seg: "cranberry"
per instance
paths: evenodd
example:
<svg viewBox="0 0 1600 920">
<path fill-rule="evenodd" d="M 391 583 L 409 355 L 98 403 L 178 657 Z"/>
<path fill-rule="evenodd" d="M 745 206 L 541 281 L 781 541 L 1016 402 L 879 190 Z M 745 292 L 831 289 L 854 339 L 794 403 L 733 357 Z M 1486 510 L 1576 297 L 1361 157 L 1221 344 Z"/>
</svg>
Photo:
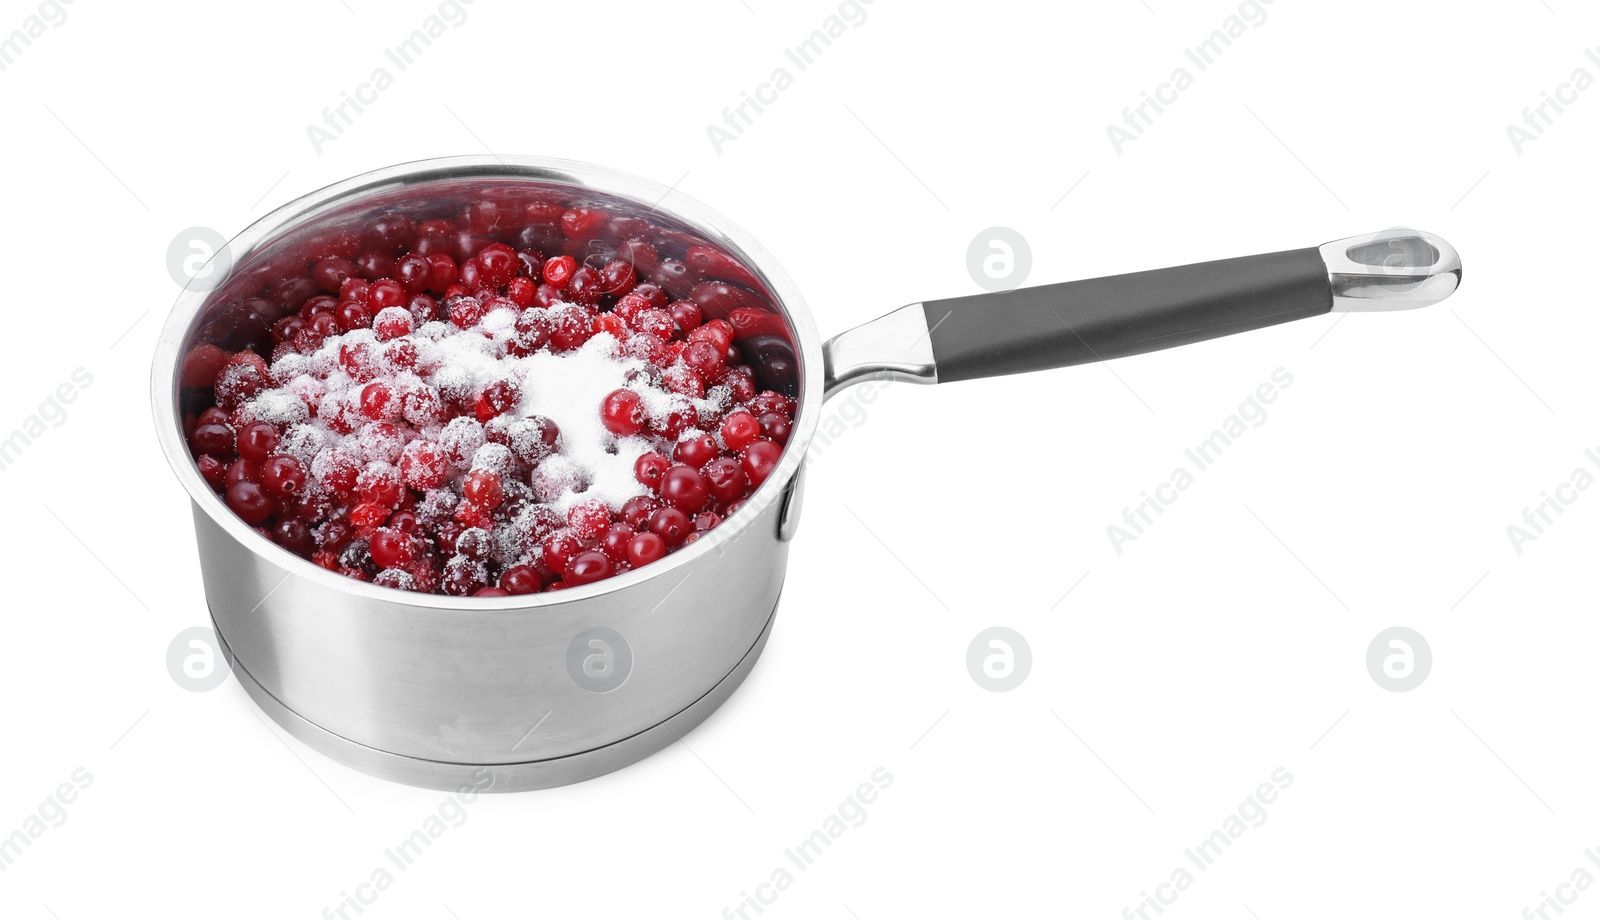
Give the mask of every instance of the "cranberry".
<svg viewBox="0 0 1600 920">
<path fill-rule="evenodd" d="M 372 325 L 378 340 L 387 342 L 411 334 L 414 328 L 414 316 L 409 310 L 398 307 L 389 307 L 380 312 Z"/>
<path fill-rule="evenodd" d="M 596 539 L 605 532 L 610 523 L 610 511 L 603 502 L 593 499 L 587 499 L 575 503 L 569 508 L 567 518 L 568 525 L 575 536 L 584 541 Z"/>
<path fill-rule="evenodd" d="M 703 341 L 687 343 L 683 353 L 683 362 L 703 380 L 714 383 L 722 378 L 726 372 L 724 357 L 711 343 Z"/>
<path fill-rule="evenodd" d="M 214 490 L 221 491 L 226 485 L 226 468 L 222 462 L 215 457 L 208 454 L 201 454 L 196 461 L 199 471 L 209 486 Z"/>
<path fill-rule="evenodd" d="M 763 412 L 758 420 L 762 436 L 780 445 L 786 445 L 791 433 L 791 423 L 785 415 L 779 412 Z"/>
<path fill-rule="evenodd" d="M 670 314 L 664 310 L 648 308 L 639 311 L 634 314 L 631 323 L 634 329 L 644 334 L 653 336 L 661 340 L 666 341 L 672 337 L 675 327 Z"/>
<path fill-rule="evenodd" d="M 642 428 L 646 419 L 641 398 L 638 393 L 630 389 L 622 388 L 613 391 L 603 399 L 600 410 L 602 422 L 608 431 L 620 436 L 636 435 Z"/>
<path fill-rule="evenodd" d="M 486 422 L 491 418 L 508 412 L 517 406 L 521 398 L 521 388 L 514 380 L 498 380 L 487 385 L 477 398 L 475 406 L 476 414 L 480 421 Z"/>
<path fill-rule="evenodd" d="M 707 478 L 692 466 L 678 465 L 668 470 L 662 479 L 660 493 L 663 500 L 669 505 L 687 512 L 700 511 L 709 496 Z"/>
<path fill-rule="evenodd" d="M 392 509 L 398 506 L 404 496 L 404 487 L 401 483 L 397 468 L 382 462 L 373 462 L 357 476 L 356 490 L 363 502 L 380 506 L 387 509 Z"/>
<path fill-rule="evenodd" d="M 654 491 L 659 491 L 662 478 L 666 472 L 672 465 L 671 461 L 662 454 L 652 451 L 647 451 L 638 457 L 634 465 L 634 475 L 637 481 Z"/>
<path fill-rule="evenodd" d="M 272 495 L 281 499 L 290 497 L 304 488 L 307 479 L 305 470 L 298 459 L 288 456 L 276 455 L 268 458 L 261 466 L 261 485 Z"/>
<path fill-rule="evenodd" d="M 197 427 L 191 437 L 191 442 L 197 452 L 223 457 L 232 455 L 235 449 L 233 428 L 225 424 L 202 424 Z"/>
<path fill-rule="evenodd" d="M 474 592 L 472 596 L 479 597 L 501 597 L 510 596 L 510 592 L 498 587 L 491 586 L 481 588 Z"/>
<path fill-rule="evenodd" d="M 318 261 L 311 270 L 311 278 L 320 289 L 329 293 L 338 293 L 346 280 L 356 276 L 356 267 L 346 259 L 330 257 Z"/>
<path fill-rule="evenodd" d="M 456 538 L 454 544 L 455 552 L 460 555 L 476 561 L 482 561 L 488 559 L 492 551 L 492 537 L 489 531 L 482 527 L 473 526 L 465 529 Z"/>
<path fill-rule="evenodd" d="M 748 485 L 748 478 L 740 461 L 732 458 L 718 458 L 704 465 L 702 472 L 705 478 L 707 490 L 712 498 L 724 502 L 735 500 L 744 493 Z"/>
<path fill-rule="evenodd" d="M 690 521 L 684 512 L 674 507 L 663 507 L 653 512 L 649 519 L 649 529 L 663 538 L 669 546 L 679 546 L 690 531 Z"/>
<path fill-rule="evenodd" d="M 463 495 L 469 501 L 490 509 L 498 507 L 504 497 L 503 488 L 499 477 L 493 472 L 486 470 L 473 470 L 466 478 L 463 488 Z"/>
<path fill-rule="evenodd" d="M 636 283 L 636 275 L 634 267 L 629 261 L 614 260 L 607 263 L 600 272 L 600 278 L 597 287 L 598 292 L 605 296 L 619 297 L 631 291 Z"/>
<path fill-rule="evenodd" d="M 768 390 L 760 393 L 751 402 L 751 410 L 758 414 L 769 412 L 777 412 L 792 419 L 792 408 L 788 399 L 778 392 Z"/>
<path fill-rule="evenodd" d="M 516 274 L 519 263 L 516 253 L 512 248 L 502 243 L 495 243 L 486 247 L 476 256 L 484 281 L 489 284 L 496 286 L 506 285 Z"/>
<path fill-rule="evenodd" d="M 445 308 L 452 324 L 460 328 L 465 329 L 477 325 L 487 313 L 487 309 L 479 299 L 466 295 L 447 298 Z"/>
<path fill-rule="evenodd" d="M 720 431 L 723 441 L 730 450 L 742 451 L 762 434 L 761 426 L 755 416 L 746 411 L 737 410 L 728 414 L 723 420 Z"/>
<path fill-rule="evenodd" d="M 597 209 L 576 208 L 567 210 L 561 215 L 561 225 L 563 233 L 569 238 L 579 240 L 588 240 L 598 237 L 608 220 L 609 215 L 605 212 Z"/>
<path fill-rule="evenodd" d="M 500 580 L 500 588 L 511 595 L 524 595 L 537 592 L 542 586 L 542 581 L 534 567 L 527 565 L 518 565 L 506 569 L 502 574 Z"/>
<path fill-rule="evenodd" d="M 719 451 L 715 440 L 709 435 L 702 434 L 684 438 L 677 443 L 674 452 L 674 459 L 681 463 L 694 468 L 699 468 L 718 456 Z"/>
<path fill-rule="evenodd" d="M 412 441 L 403 449 L 399 462 L 400 477 L 408 487 L 421 491 L 435 489 L 442 485 L 448 476 L 449 466 L 442 449 L 436 442 Z"/>
<path fill-rule="evenodd" d="M 511 279 L 506 286 L 506 297 L 520 307 L 528 307 L 533 303 L 538 285 L 529 278 L 519 276 Z"/>
<path fill-rule="evenodd" d="M 361 392 L 360 403 L 362 414 L 375 421 L 389 418 L 393 412 L 395 401 L 391 390 L 386 384 L 379 382 L 374 382 L 366 385 Z"/>
<path fill-rule="evenodd" d="M 258 422 L 246 426 L 238 433 L 236 450 L 241 458 L 256 464 L 264 462 L 278 444 L 279 436 L 277 431 L 270 423 Z"/>
<path fill-rule="evenodd" d="M 573 558 L 583 551 L 582 543 L 569 531 L 562 530 L 549 535 L 542 544 L 543 560 L 555 572 L 564 572 Z"/>
<path fill-rule="evenodd" d="M 577 261 L 570 256 L 562 255 L 551 259 L 546 262 L 542 269 L 543 278 L 546 283 L 558 289 L 564 287 L 570 280 L 577 269 Z"/>
<path fill-rule="evenodd" d="M 368 250 L 359 254 L 355 260 L 356 272 L 364 279 L 371 281 L 389 277 L 395 267 L 395 261 L 393 257 L 377 250 Z"/>
<path fill-rule="evenodd" d="M 238 517 L 250 524 L 257 524 L 263 522 L 273 513 L 275 506 L 272 499 L 262 486 L 248 480 L 240 480 L 229 485 L 226 492 L 226 502 Z"/>
<path fill-rule="evenodd" d="M 777 465 L 782 453 L 782 448 L 774 442 L 759 440 L 749 445 L 743 453 L 741 460 L 741 465 L 753 489 L 761 486 Z"/>
<path fill-rule="evenodd" d="M 626 523 L 614 523 L 607 528 L 601 542 L 601 550 L 615 563 L 620 564 L 628 560 L 627 547 L 636 534 L 635 529 Z"/>
<path fill-rule="evenodd" d="M 604 553 L 597 551 L 586 551 L 574 557 L 564 571 L 564 578 L 567 584 L 573 586 L 586 585 L 610 577 L 614 572 L 611 560 Z"/>
<path fill-rule="evenodd" d="M 620 511 L 622 521 L 638 530 L 646 527 L 652 514 L 661 507 L 659 502 L 650 496 L 637 496 L 625 501 Z"/>
<path fill-rule="evenodd" d="M 681 300 L 673 302 L 669 305 L 669 311 L 677 328 L 686 334 L 691 330 L 699 326 L 703 320 L 703 316 L 700 306 L 693 301 Z"/>
<path fill-rule="evenodd" d="M 413 540 L 411 536 L 397 529 L 380 528 L 375 531 L 370 539 L 369 550 L 375 563 L 384 568 L 407 568 L 414 562 Z"/>
<path fill-rule="evenodd" d="M 634 567 L 642 566 L 662 558 L 667 552 L 667 544 L 659 534 L 652 532 L 644 532 L 636 535 L 630 539 L 627 545 L 627 561 Z"/>
<path fill-rule="evenodd" d="M 305 522 L 296 518 L 287 518 L 279 521 L 272 527 L 272 538 L 279 545 L 290 552 L 303 557 L 309 555 L 315 546 L 310 529 Z"/>
<path fill-rule="evenodd" d="M 427 255 L 430 271 L 427 290 L 437 293 L 444 293 L 457 282 L 459 275 L 459 269 L 456 261 L 447 254 L 441 252 Z"/>
<path fill-rule="evenodd" d="M 594 334 L 594 313 L 586 308 L 574 306 L 560 313 L 551 335 L 551 343 L 557 350 L 568 351 L 578 348 Z"/>
</svg>

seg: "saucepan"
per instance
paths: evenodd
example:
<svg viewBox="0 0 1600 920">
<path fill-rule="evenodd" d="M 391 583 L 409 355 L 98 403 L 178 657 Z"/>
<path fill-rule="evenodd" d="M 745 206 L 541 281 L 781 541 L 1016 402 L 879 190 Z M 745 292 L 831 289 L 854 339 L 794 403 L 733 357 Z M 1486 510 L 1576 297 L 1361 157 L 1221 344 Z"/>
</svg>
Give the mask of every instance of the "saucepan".
<svg viewBox="0 0 1600 920">
<path fill-rule="evenodd" d="M 731 222 L 672 188 L 604 168 L 551 158 L 474 156 L 429 160 L 380 169 L 321 189 L 274 210 L 232 240 L 214 272 L 199 273 L 178 299 L 155 350 L 152 393 L 158 439 L 191 500 L 206 602 L 222 651 L 249 696 L 289 734 L 336 761 L 380 777 L 423 787 L 526 790 L 582 781 L 626 766 L 672 743 L 713 712 L 748 675 L 769 637 L 800 515 L 805 462 L 826 398 L 872 378 L 937 384 L 1110 360 L 1338 311 L 1407 309 L 1441 301 L 1460 284 L 1460 258 L 1446 242 L 1428 232 L 1393 230 L 1313 247 L 1109 277 L 912 303 L 823 342 L 796 287 L 771 254 Z M 605 209 L 615 219 L 582 246 L 605 257 L 646 251 L 625 239 L 648 240 L 652 257 L 639 271 L 677 297 L 695 298 L 710 317 L 744 309 L 738 347 L 766 387 L 788 393 L 797 405 L 787 445 L 775 469 L 743 506 L 699 540 L 657 561 L 593 584 L 510 597 L 463 597 L 405 592 L 343 576 L 278 547 L 234 514 L 202 477 L 186 445 L 185 419 L 196 411 L 194 390 L 184 386 L 184 357 L 201 342 L 232 349 L 270 345 L 269 328 L 313 293 L 303 288 L 309 247 L 386 214 L 401 213 L 419 221 L 473 211 L 499 239 L 541 232 L 518 224 L 518 212 L 530 199 Z"/>
</svg>

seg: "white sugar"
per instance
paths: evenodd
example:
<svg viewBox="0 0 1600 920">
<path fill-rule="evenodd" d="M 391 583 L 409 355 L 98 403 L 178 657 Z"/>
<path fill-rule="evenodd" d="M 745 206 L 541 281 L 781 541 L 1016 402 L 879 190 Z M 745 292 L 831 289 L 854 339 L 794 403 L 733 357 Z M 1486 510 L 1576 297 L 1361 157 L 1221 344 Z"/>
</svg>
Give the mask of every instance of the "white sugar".
<svg viewBox="0 0 1600 920">
<path fill-rule="evenodd" d="M 562 493 L 551 500 L 562 513 L 579 497 L 573 488 L 586 482 L 588 487 L 581 497 L 600 499 L 614 509 L 645 489 L 633 476 L 633 464 L 649 445 L 640 438 L 617 439 L 603 426 L 599 406 L 610 392 L 625 386 L 630 372 L 644 369 L 644 361 L 622 356 L 616 338 L 600 332 L 574 352 L 563 354 L 539 352 L 524 359 L 523 395 L 518 411 L 522 416 L 541 415 L 554 420 L 561 432 L 561 456 L 572 465 L 571 471 L 559 464 L 535 488 L 565 485 Z M 541 462 L 541 469 L 554 461 L 554 456 Z M 574 473 L 582 482 L 570 482 Z"/>
</svg>

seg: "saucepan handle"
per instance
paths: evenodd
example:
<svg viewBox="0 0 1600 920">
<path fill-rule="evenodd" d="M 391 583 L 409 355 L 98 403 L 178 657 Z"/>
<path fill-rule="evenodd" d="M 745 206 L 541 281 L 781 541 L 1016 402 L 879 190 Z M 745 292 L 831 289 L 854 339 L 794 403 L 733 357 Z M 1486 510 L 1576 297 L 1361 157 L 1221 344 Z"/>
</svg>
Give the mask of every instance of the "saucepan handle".
<svg viewBox="0 0 1600 920">
<path fill-rule="evenodd" d="M 1130 356 L 1342 310 L 1394 310 L 1421 307 L 1443 300 L 1459 286 L 1462 265 L 1454 248 L 1436 235 L 1412 230 L 1391 230 L 1314 247 L 1073 282 L 1023 288 L 913 304 L 831 339 L 824 347 L 828 394 L 861 380 L 884 378 L 939 383 L 1049 369 Z"/>
</svg>

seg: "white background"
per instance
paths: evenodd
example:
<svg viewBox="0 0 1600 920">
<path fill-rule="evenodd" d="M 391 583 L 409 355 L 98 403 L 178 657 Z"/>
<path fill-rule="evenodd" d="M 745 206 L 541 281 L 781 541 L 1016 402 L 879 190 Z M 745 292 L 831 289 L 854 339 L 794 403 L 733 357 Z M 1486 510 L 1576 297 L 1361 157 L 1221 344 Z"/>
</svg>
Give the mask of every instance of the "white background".
<svg viewBox="0 0 1600 920">
<path fill-rule="evenodd" d="M 778 255 L 829 335 L 908 302 L 977 292 L 964 253 L 984 227 L 1013 227 L 1031 243 L 1033 284 L 1303 246 L 1401 224 L 1437 231 L 1462 251 L 1467 280 L 1455 298 L 1423 312 L 1318 319 L 1101 366 L 926 389 L 894 386 L 810 469 L 806 507 L 773 640 L 746 685 L 684 744 L 578 787 L 482 799 L 366 912 L 380 918 L 720 917 L 880 766 L 894 785 L 767 910 L 766 917 L 1121 916 L 1280 766 L 1294 784 L 1167 912 L 1168 917 L 1519 917 L 1600 847 L 1600 787 L 1594 782 L 1595 566 L 1600 490 L 1584 491 L 1545 534 L 1516 552 L 1506 530 L 1600 448 L 1595 417 L 1594 171 L 1600 92 L 1589 90 L 1519 155 L 1505 128 L 1588 62 L 1600 16 L 1575 0 L 1462 3 L 1281 0 L 1134 143 L 1115 152 L 1105 130 L 1238 6 L 1171 0 L 955 5 L 878 0 L 735 141 L 716 152 L 706 132 L 838 6 L 756 0 L 552 6 L 481 0 L 320 154 L 305 133 L 438 6 L 417 0 L 134 4 L 78 0 L 0 74 L 7 168 L 0 432 L 18 426 L 78 366 L 94 376 L 67 416 L 3 473 L 7 634 L 0 648 L 6 755 L 0 768 L 0 835 L 10 834 L 79 766 L 95 781 L 0 878 L 0 913 L 9 918 L 161 916 L 318 917 L 360 882 L 444 797 L 366 777 L 320 757 L 263 721 L 234 680 L 201 695 L 176 686 L 163 661 L 175 633 L 206 622 L 187 502 L 155 447 L 146 392 L 149 352 L 177 289 L 165 265 L 169 241 L 193 225 L 233 234 L 281 202 L 340 178 L 412 158 L 489 151 L 593 160 L 677 186 L 732 218 Z M 1267 416 L 1119 556 L 1105 532 L 1280 366 L 1294 376 Z M 1433 673 L 1408 694 L 1381 689 L 1364 664 L 1372 637 L 1396 624 L 1418 629 L 1432 647 Z M 996 624 L 1025 635 L 1035 663 L 1020 689 L 992 694 L 967 675 L 967 643 Z M 0 35 L 23 24 L 37 4 L 5 0 Z M 1568 910 L 1600 910 L 1595 888 Z"/>
</svg>

